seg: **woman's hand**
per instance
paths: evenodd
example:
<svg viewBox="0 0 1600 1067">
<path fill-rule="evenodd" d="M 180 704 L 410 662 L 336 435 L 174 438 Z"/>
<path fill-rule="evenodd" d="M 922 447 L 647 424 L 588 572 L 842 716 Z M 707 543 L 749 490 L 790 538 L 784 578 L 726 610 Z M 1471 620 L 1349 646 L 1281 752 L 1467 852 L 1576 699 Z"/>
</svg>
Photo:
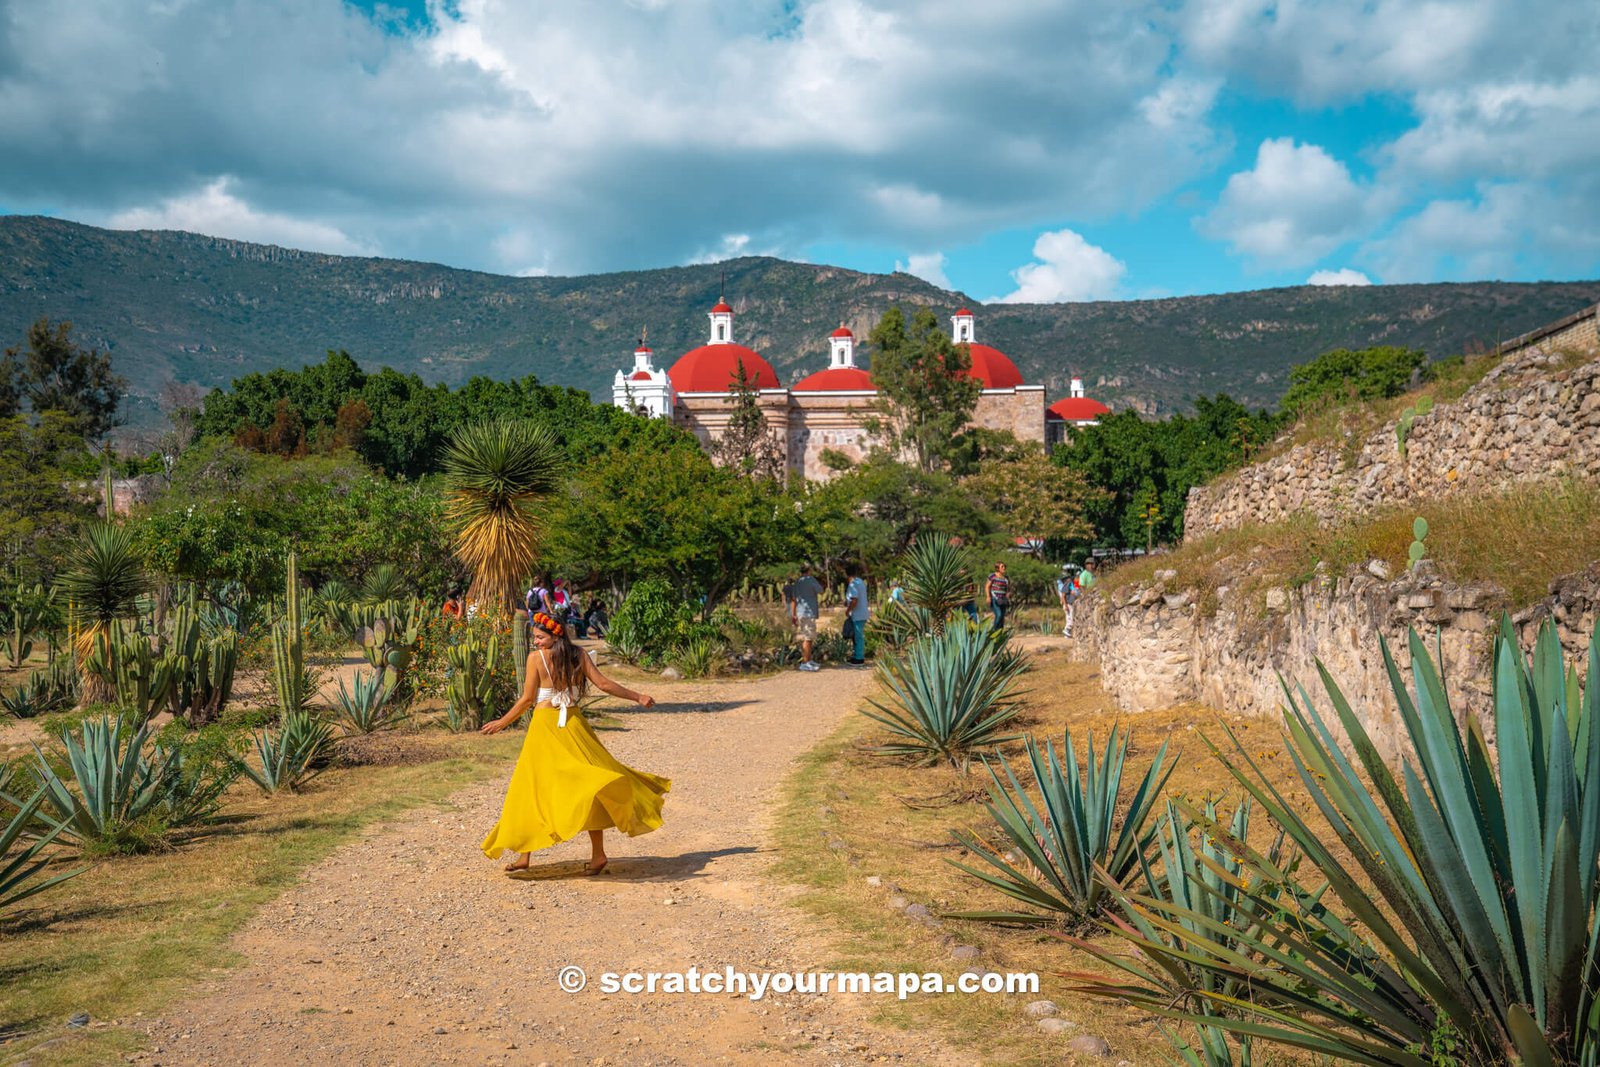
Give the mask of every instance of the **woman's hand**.
<svg viewBox="0 0 1600 1067">
<path fill-rule="evenodd" d="M 501 719 L 496 719 L 485 724 L 480 728 L 480 733 L 486 735 L 492 735 L 507 729 L 510 724 L 509 720 Z"/>
<path fill-rule="evenodd" d="M 636 696 L 636 702 L 639 706 L 648 708 L 653 706 L 656 702 L 654 697 L 648 694 L 641 693 Z"/>
</svg>

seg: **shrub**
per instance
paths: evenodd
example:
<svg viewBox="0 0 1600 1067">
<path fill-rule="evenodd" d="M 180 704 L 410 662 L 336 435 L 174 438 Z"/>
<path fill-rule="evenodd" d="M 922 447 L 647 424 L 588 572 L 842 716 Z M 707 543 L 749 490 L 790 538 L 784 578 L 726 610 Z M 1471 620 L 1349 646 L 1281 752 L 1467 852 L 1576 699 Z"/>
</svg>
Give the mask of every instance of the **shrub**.
<svg viewBox="0 0 1600 1067">
<path fill-rule="evenodd" d="M 1150 819 L 1172 768 L 1163 769 L 1168 744 L 1163 743 L 1119 818 L 1123 775 L 1132 733 L 1122 734 L 1114 727 L 1102 755 L 1097 758 L 1090 734 L 1084 773 L 1080 772 L 1071 732 L 1065 733 L 1062 760 L 1050 742 L 1042 753 L 1031 736 L 1026 742 L 1037 805 L 1004 760 L 984 761 L 990 777 L 988 810 L 1007 845 L 1022 858 L 1016 864 L 969 832 L 956 838 L 999 874 L 953 861 L 954 865 L 1015 899 L 1043 910 L 1038 912 L 968 912 L 958 917 L 1032 925 L 1063 921 L 1079 925 L 1098 916 L 1111 901 L 1110 889 L 1121 885 L 1142 868 L 1157 836 Z M 995 762 L 1005 771 L 1005 782 L 996 771 Z"/>
<path fill-rule="evenodd" d="M 606 639 L 613 652 L 625 660 L 647 666 L 656 666 L 676 656 L 696 641 L 720 640 L 722 627 L 733 618 L 730 612 L 720 611 L 712 621 L 701 621 L 698 609 L 686 598 L 677 593 L 662 579 L 645 579 L 635 584 L 611 620 Z"/>
<path fill-rule="evenodd" d="M 1014 740 L 1016 735 L 1002 735 L 1001 728 L 1019 712 L 1017 680 L 1026 669 L 1025 659 L 1009 647 L 1003 632 L 965 624 L 948 627 L 942 634 L 919 637 L 905 655 L 886 654 L 879 660 L 876 674 L 890 701 L 868 700 L 874 710 L 863 709 L 864 714 L 888 727 L 897 739 L 881 746 L 880 751 L 928 764 L 943 761 L 960 766 L 974 749 Z"/>
<path fill-rule="evenodd" d="M 1595 921 L 1600 890 L 1600 626 L 1589 641 L 1587 689 L 1577 670 L 1566 670 L 1553 626 L 1542 628 L 1531 659 L 1522 655 L 1507 619 L 1494 646 L 1494 749 L 1473 717 L 1460 726 L 1437 668 L 1415 631 L 1409 637 L 1414 692 L 1408 690 L 1386 642 L 1381 647 L 1410 748 L 1396 777 L 1330 675 L 1321 671 L 1329 702 L 1354 754 L 1354 764 L 1305 690 L 1287 691 L 1284 731 L 1296 771 L 1328 828 L 1312 827 L 1269 781 L 1231 730 L 1227 746 L 1211 745 L 1229 772 L 1284 831 L 1327 884 L 1315 892 L 1212 819 L 1196 819 L 1243 861 L 1233 884 L 1252 927 L 1191 937 L 1184 964 L 1242 983 L 1248 994 L 1210 996 L 1238 1017 L 1205 1017 L 1152 983 L 1133 981 L 1114 994 L 1161 1014 L 1309 1050 L 1328 1057 L 1384 1067 L 1422 1067 L 1441 1062 L 1504 1065 L 1594 1064 L 1600 1057 L 1600 937 Z M 1178 958 L 1174 946 L 1123 929 L 1141 953 L 1164 964 Z M 1164 925 L 1182 917 L 1177 905 L 1148 901 L 1142 905 Z"/>
</svg>

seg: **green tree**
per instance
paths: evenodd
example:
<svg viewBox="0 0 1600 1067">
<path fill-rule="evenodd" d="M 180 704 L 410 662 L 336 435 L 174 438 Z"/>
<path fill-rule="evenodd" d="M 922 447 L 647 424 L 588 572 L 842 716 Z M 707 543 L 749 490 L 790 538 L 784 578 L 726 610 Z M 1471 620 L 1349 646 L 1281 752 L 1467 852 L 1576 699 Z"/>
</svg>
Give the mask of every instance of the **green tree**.
<svg viewBox="0 0 1600 1067">
<path fill-rule="evenodd" d="M 676 447 L 660 453 L 619 446 L 577 470 L 551 520 L 545 563 L 565 573 L 584 576 L 584 584 L 608 583 L 619 593 L 644 577 L 662 577 L 683 595 L 705 596 L 708 611 L 762 567 L 803 555 L 803 520 L 792 497 L 776 481 L 746 478 L 715 464 L 696 447 Z"/>
<path fill-rule="evenodd" d="M 1427 358 L 1424 351 L 1395 346 L 1378 346 L 1360 350 L 1335 349 L 1291 369 L 1288 388 L 1282 402 L 1282 411 L 1297 417 L 1317 408 L 1362 400 L 1382 399 L 1399 395 L 1411 387 L 1415 377 L 1427 378 Z"/>
<path fill-rule="evenodd" d="M 872 352 L 871 373 L 879 394 L 867 429 L 879 439 L 881 449 L 892 457 L 913 461 L 920 471 L 947 470 L 953 457 L 961 451 L 968 424 L 982 389 L 982 383 L 968 373 L 971 368 L 970 348 L 950 341 L 931 309 L 919 308 L 908 325 L 899 307 L 891 307 L 868 336 Z"/>
<path fill-rule="evenodd" d="M 33 419 L 18 414 L 0 420 L 0 562 L 7 574 L 18 573 L 30 580 L 48 579 L 59 565 L 61 545 L 74 536 L 84 521 L 93 516 L 96 497 L 91 486 L 76 492 L 72 486 L 78 480 L 70 468 L 84 466 L 89 457 L 79 429 L 65 413 L 48 411 Z"/>
<path fill-rule="evenodd" d="M 786 472 L 786 455 L 783 446 L 769 427 L 766 418 L 759 405 L 759 395 L 741 361 L 731 383 L 728 404 L 733 408 L 723 435 L 710 446 L 712 457 L 722 466 L 748 477 L 782 480 Z"/>
<path fill-rule="evenodd" d="M 22 400 L 35 415 L 51 411 L 63 413 L 86 439 L 97 440 L 117 424 L 116 415 L 127 381 L 112 371 L 110 354 L 76 345 L 71 338 L 72 324 L 66 320 L 52 326 L 48 318 L 41 318 L 29 327 L 24 344 L 6 350 L 0 365 L 0 415 L 15 415 Z"/>
<path fill-rule="evenodd" d="M 990 460 L 961 482 L 985 508 L 995 515 L 1008 534 L 1048 540 L 1083 540 L 1093 535 L 1095 529 L 1085 514 L 1090 505 L 1108 495 L 1090 486 L 1083 472 L 1052 463 L 1041 445 L 1033 445 L 1014 458 Z"/>
</svg>

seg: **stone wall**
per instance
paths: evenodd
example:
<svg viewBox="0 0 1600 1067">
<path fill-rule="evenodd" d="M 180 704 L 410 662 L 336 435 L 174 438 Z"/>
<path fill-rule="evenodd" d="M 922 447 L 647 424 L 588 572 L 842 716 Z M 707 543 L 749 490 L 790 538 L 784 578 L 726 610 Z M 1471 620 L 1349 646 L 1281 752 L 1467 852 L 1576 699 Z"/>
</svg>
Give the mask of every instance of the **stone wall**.
<svg viewBox="0 0 1600 1067">
<path fill-rule="evenodd" d="M 1190 490 L 1185 516 L 1185 540 L 1244 525 L 1277 521 L 1307 511 L 1328 522 L 1359 514 L 1390 501 L 1435 497 L 1571 472 L 1600 479 L 1600 340 L 1595 307 L 1503 346 L 1504 360 L 1461 398 L 1415 418 L 1401 455 L 1393 423 L 1367 437 L 1352 458 L 1339 444 L 1308 445 Z"/>
<path fill-rule="evenodd" d="M 1043 386 L 1022 385 L 1013 389 L 984 391 L 980 395 L 974 409 L 971 425 L 993 430 L 1011 432 L 1020 441 L 1045 443 L 1045 391 Z"/>
<path fill-rule="evenodd" d="M 1439 579 L 1427 564 L 1391 580 L 1383 563 L 1373 560 L 1367 573 L 1335 578 L 1323 576 L 1299 590 L 1270 589 L 1264 617 L 1254 606 L 1260 601 L 1219 591 L 1216 610 L 1201 611 L 1193 592 L 1177 586 L 1175 571 L 1158 572 L 1156 582 L 1087 595 L 1077 610 L 1075 653 L 1100 666 L 1102 684 L 1122 708 L 1134 713 L 1194 701 L 1233 712 L 1276 718 L 1284 702 L 1279 677 L 1304 686 L 1321 712 L 1333 715 L 1315 665 L 1323 662 L 1378 745 L 1391 759 L 1400 753 L 1403 732 L 1381 655 L 1379 635 L 1385 636 L 1403 672 L 1410 665 L 1405 632 L 1414 625 L 1434 654 L 1437 633 L 1453 707 L 1488 724 L 1491 695 L 1489 654 L 1505 594 L 1494 585 L 1460 585 Z M 1549 597 L 1514 617 L 1518 633 L 1529 649 L 1542 619 L 1554 619 L 1571 664 L 1581 655 L 1600 614 L 1600 562 L 1583 572 L 1556 580 Z"/>
</svg>

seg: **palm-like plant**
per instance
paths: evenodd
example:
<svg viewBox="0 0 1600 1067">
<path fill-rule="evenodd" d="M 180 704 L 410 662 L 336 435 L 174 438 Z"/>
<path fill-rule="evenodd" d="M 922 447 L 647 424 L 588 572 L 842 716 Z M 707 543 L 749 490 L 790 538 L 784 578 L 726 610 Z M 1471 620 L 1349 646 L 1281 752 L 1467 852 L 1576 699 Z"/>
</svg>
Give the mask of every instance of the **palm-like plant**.
<svg viewBox="0 0 1600 1067">
<path fill-rule="evenodd" d="M 445 449 L 443 466 L 446 477 L 447 516 L 454 530 L 456 555 L 473 573 L 471 596 L 497 608 L 511 606 L 523 578 L 531 570 L 542 529 L 538 507 L 544 497 L 557 488 L 563 463 L 560 448 L 549 430 L 525 420 L 498 419 L 464 425 L 455 431 Z"/>
<path fill-rule="evenodd" d="M 96 521 L 88 527 L 82 540 L 70 554 L 64 573 L 58 578 L 57 586 L 72 605 L 80 625 L 74 636 L 74 649 L 82 673 L 84 703 L 106 702 L 114 698 L 110 683 L 84 666 L 102 643 L 109 647 L 113 623 L 130 609 L 146 586 L 146 578 L 131 528 Z"/>
<path fill-rule="evenodd" d="M 951 614 L 973 599 L 974 560 L 968 550 L 942 537 L 927 537 L 918 541 L 905 556 L 906 573 L 903 587 L 909 606 L 920 610 L 910 613 L 921 619 L 925 619 L 932 632 L 942 632 L 945 623 Z"/>
<path fill-rule="evenodd" d="M 1192 935 L 1181 960 L 1249 991 L 1237 996 L 1207 995 L 1233 1017 L 1200 1015 L 1152 983 L 1126 983 L 1113 994 L 1173 1017 L 1306 1049 L 1333 1059 L 1382 1067 L 1428 1067 L 1441 1062 L 1534 1067 L 1590 1067 L 1600 1060 L 1600 649 L 1600 627 L 1589 642 L 1587 686 L 1564 666 L 1555 630 L 1546 624 L 1528 661 L 1506 622 L 1494 651 L 1495 749 L 1471 716 L 1460 727 L 1428 649 L 1414 631 L 1409 638 L 1415 693 L 1409 692 L 1385 643 L 1383 653 L 1410 747 L 1397 779 L 1328 672 L 1321 677 L 1359 771 L 1303 688 L 1289 693 L 1285 719 L 1288 748 L 1301 781 L 1328 826 L 1313 828 L 1262 771 L 1236 737 L 1212 750 L 1327 882 L 1311 893 L 1289 872 L 1214 822 L 1199 822 L 1244 861 L 1239 873 L 1225 875 L 1254 926 Z M 1145 899 L 1140 905 L 1152 922 L 1170 930 L 1193 911 Z M 1122 931 L 1151 960 L 1174 961 L 1173 945 Z"/>
</svg>

